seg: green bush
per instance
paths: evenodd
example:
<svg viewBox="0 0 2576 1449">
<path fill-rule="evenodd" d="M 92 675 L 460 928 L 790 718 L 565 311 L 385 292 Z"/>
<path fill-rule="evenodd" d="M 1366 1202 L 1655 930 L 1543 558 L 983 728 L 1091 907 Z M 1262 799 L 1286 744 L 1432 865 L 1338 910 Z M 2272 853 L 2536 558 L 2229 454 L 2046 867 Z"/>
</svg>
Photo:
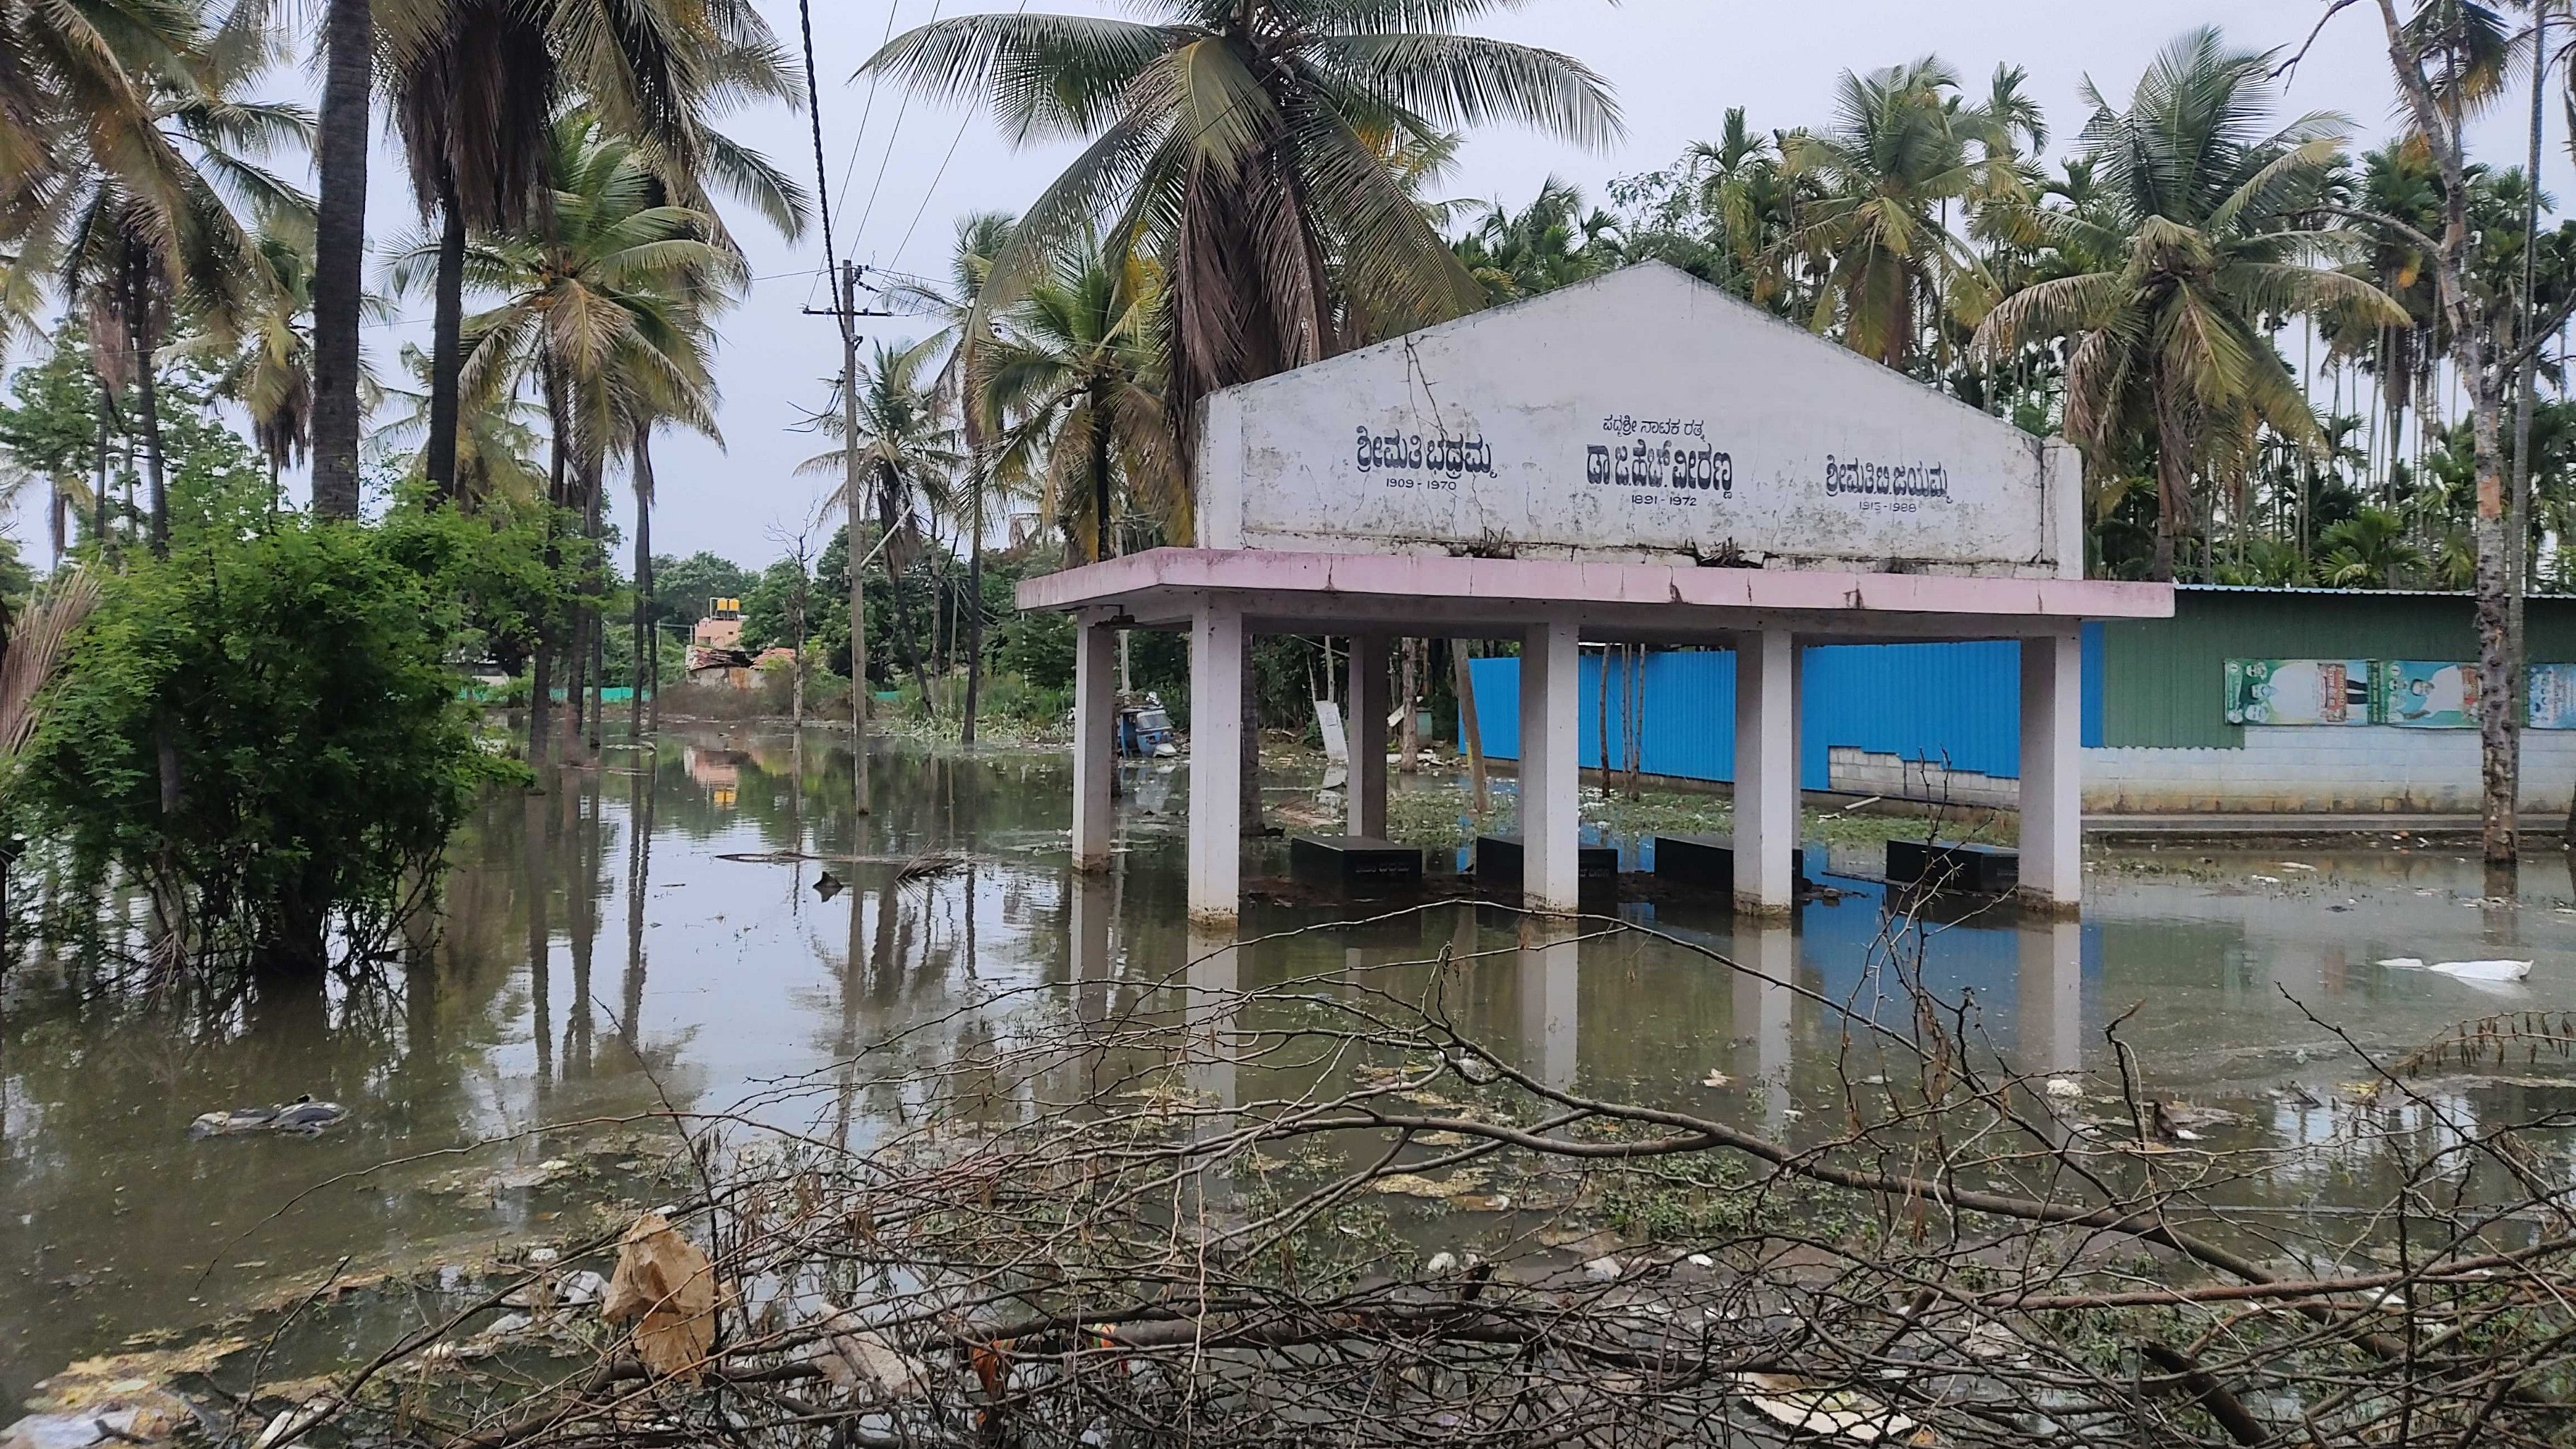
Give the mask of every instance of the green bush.
<svg viewBox="0 0 2576 1449">
<path fill-rule="evenodd" d="M 117 867 L 186 914 L 192 951 L 243 949 L 258 966 L 306 974 L 327 965 L 335 930 L 353 951 L 373 949 L 431 894 L 444 846 L 481 782 L 519 772 L 475 746 L 470 706 L 441 655 L 459 624 L 460 605 L 396 556 L 404 531 L 286 517 L 256 531 L 188 530 L 165 561 L 137 555 L 126 573 L 109 577 L 24 759 L 21 798 L 31 824 L 92 868 Z"/>
<path fill-rule="evenodd" d="M 1076 625 L 1071 615 L 1052 612 L 1018 614 L 998 627 L 992 657 L 1003 669 L 1019 674 L 1033 686 L 1043 689 L 1069 689 L 1074 682 Z"/>
</svg>

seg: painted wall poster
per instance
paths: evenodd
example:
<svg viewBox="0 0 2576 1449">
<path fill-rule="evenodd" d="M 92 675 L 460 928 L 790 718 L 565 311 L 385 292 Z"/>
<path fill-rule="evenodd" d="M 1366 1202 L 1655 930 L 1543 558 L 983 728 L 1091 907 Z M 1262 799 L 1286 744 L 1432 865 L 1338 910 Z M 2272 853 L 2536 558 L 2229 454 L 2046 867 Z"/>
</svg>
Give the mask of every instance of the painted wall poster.
<svg viewBox="0 0 2576 1449">
<path fill-rule="evenodd" d="M 2474 663 L 2410 661 L 2381 661 L 2378 670 L 2378 687 L 2374 692 L 2373 715 L 2380 723 L 2413 728 L 2474 728 L 2478 721 L 2479 669 Z"/>
<path fill-rule="evenodd" d="M 2371 663 L 2364 660 L 2230 659 L 2225 663 L 2226 717 L 2231 724 L 2282 725 L 2364 725 L 2371 722 Z"/>
<path fill-rule="evenodd" d="M 2531 666 L 2527 726 L 2534 729 L 2559 730 L 2576 729 L 2576 664 L 2558 663 Z"/>
</svg>

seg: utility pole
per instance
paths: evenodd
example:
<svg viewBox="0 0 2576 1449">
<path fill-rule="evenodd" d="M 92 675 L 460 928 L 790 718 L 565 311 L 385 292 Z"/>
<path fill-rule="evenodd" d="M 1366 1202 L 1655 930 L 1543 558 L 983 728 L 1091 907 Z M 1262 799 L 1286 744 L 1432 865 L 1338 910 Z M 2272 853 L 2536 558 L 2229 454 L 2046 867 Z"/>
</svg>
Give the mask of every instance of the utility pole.
<svg viewBox="0 0 2576 1449">
<path fill-rule="evenodd" d="M 847 544 L 851 655 L 854 809 L 860 816 L 872 812 L 866 723 L 868 694 L 861 521 L 863 516 L 858 426 L 858 269 L 855 261 L 843 261 L 838 314 L 843 343 L 844 492 Z"/>
</svg>

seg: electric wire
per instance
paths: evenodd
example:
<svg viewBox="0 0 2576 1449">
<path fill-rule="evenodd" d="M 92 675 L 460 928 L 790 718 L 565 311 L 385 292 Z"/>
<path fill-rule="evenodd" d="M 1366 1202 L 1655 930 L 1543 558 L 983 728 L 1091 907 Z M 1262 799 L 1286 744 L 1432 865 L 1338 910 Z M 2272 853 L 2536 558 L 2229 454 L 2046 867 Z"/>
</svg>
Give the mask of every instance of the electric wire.
<svg viewBox="0 0 2576 1449">
<path fill-rule="evenodd" d="M 913 92 L 908 87 L 897 110 L 865 208 L 857 225 L 852 232 L 855 256 L 857 238 L 865 235 L 879 197 L 908 112 Z M 944 0 L 933 0 L 927 24 L 936 24 Z"/>
<path fill-rule="evenodd" d="M 810 0 L 798 0 L 803 59 L 808 87 L 808 107 L 818 191 L 816 201 L 821 222 L 825 254 L 824 276 L 830 277 L 838 266 L 833 231 L 833 215 L 820 114 L 820 90 L 812 28 Z"/>
<path fill-rule="evenodd" d="M 970 105 L 962 118 L 955 134 L 915 214 L 899 242 L 890 255 L 899 261 L 903 256 L 941 185 L 960 147 L 964 134 L 975 118 L 979 106 Z M 1029 0 L 1021 0 L 1014 11 L 1014 15 L 1025 15 Z"/>
</svg>

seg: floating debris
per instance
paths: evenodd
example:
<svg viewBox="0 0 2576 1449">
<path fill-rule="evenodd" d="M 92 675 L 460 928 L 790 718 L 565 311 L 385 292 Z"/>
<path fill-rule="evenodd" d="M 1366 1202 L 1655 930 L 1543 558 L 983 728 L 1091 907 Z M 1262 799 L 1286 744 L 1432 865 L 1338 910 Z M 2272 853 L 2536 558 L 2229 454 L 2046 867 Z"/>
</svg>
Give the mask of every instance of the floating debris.
<svg viewBox="0 0 2576 1449">
<path fill-rule="evenodd" d="M 2386 969 L 2426 971 L 2474 984 L 2503 984 L 2523 981 L 2529 977 L 2535 963 L 2529 960 L 2488 960 L 2427 962 L 2420 958 L 2398 957 L 2380 960 L 2377 964 Z"/>
<path fill-rule="evenodd" d="M 716 1284 L 707 1254 L 680 1234 L 662 1214 L 650 1212 L 637 1220 L 624 1236 L 603 1306 L 603 1316 L 611 1323 L 636 1322 L 633 1334 L 638 1355 L 655 1375 L 695 1380 L 713 1343 L 716 1326 Z"/>
<path fill-rule="evenodd" d="M 190 1124 L 189 1135 L 195 1138 L 242 1135 L 273 1131 L 312 1136 L 346 1119 L 348 1110 L 339 1104 L 302 1095 L 292 1102 L 273 1107 L 249 1107 L 201 1114 Z"/>
</svg>

